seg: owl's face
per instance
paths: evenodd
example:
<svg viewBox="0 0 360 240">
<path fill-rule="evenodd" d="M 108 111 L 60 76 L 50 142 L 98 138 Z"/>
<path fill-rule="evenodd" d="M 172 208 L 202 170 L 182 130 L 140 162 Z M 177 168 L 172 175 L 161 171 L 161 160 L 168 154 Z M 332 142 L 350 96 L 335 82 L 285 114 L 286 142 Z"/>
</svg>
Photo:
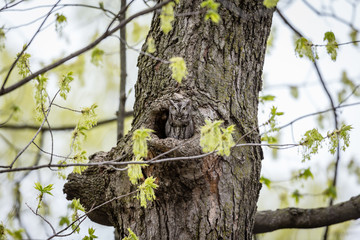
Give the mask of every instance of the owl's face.
<svg viewBox="0 0 360 240">
<path fill-rule="evenodd" d="M 169 117 L 173 126 L 186 126 L 188 125 L 190 120 L 191 120 L 191 105 L 189 100 L 177 102 L 170 100 L 169 113 Z"/>
</svg>

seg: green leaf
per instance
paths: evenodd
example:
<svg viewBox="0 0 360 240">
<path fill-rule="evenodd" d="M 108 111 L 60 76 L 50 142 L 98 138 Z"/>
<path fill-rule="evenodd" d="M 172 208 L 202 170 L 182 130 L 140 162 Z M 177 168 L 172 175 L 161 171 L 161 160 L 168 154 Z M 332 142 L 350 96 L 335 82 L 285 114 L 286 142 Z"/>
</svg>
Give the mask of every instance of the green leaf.
<svg viewBox="0 0 360 240">
<path fill-rule="evenodd" d="M 274 101 L 274 100 L 276 97 L 272 95 L 266 95 L 262 96 L 259 96 L 259 98 L 260 102 L 264 103 L 266 101 Z"/>
<path fill-rule="evenodd" d="M 101 66 L 103 59 L 104 51 L 98 48 L 97 48 L 93 49 L 93 50 L 91 54 L 91 63 L 92 63 L 96 66 Z"/>
<path fill-rule="evenodd" d="M 44 187 L 38 182 L 36 182 L 34 188 L 40 192 L 42 194 L 46 194 L 53 195 L 50 191 L 54 189 L 53 186 L 53 184 L 50 184 Z"/>
<path fill-rule="evenodd" d="M 6 37 L 4 29 L 4 27 L 0 27 L 0 50 L 4 48 L 5 48 L 5 43 Z"/>
<path fill-rule="evenodd" d="M 35 79 L 35 89 L 34 93 L 35 103 L 35 119 L 40 122 L 43 121 L 44 117 L 43 109 L 44 111 L 45 109 L 45 105 L 47 100 L 48 94 L 46 90 L 47 82 L 48 78 L 46 77 L 43 74 L 38 76 Z"/>
<path fill-rule="evenodd" d="M 145 208 L 147 207 L 147 201 L 152 201 L 156 199 L 154 191 L 158 186 L 158 185 L 154 183 L 156 179 L 157 178 L 149 177 L 138 187 L 138 191 L 139 190 L 137 197 L 140 201 L 141 206 Z"/>
<path fill-rule="evenodd" d="M 332 60 L 335 61 L 337 56 L 338 43 L 336 41 L 334 33 L 330 31 L 329 31 L 327 32 L 326 32 L 324 37 L 324 41 L 327 41 L 326 48 L 328 53 L 331 57 Z"/>
<path fill-rule="evenodd" d="M 263 176 L 261 176 L 260 181 L 260 183 L 265 184 L 269 190 L 271 187 L 271 180 L 267 178 L 266 178 Z"/>
<path fill-rule="evenodd" d="M 301 194 L 300 193 L 298 190 L 296 190 L 292 193 L 291 197 L 295 199 L 296 204 L 298 204 L 301 197 L 302 199 L 303 195 Z"/>
<path fill-rule="evenodd" d="M 141 168 L 148 165 L 144 164 L 129 164 L 128 169 L 128 174 L 130 182 L 134 185 L 136 185 L 137 184 L 139 179 L 143 178 L 143 174 Z M 141 158 L 134 158 L 133 161 L 143 161 L 143 159 Z"/>
<path fill-rule="evenodd" d="M 172 72 L 172 78 L 176 80 L 179 83 L 181 83 L 182 79 L 185 78 L 188 73 L 187 70 L 186 64 L 183 58 L 181 57 L 174 57 L 170 59 L 170 68 Z"/>
<path fill-rule="evenodd" d="M 329 184 L 328 188 L 324 190 L 323 194 L 329 198 L 336 199 L 337 197 L 337 191 L 336 187 L 331 184 Z"/>
<path fill-rule="evenodd" d="M 88 232 L 89 235 L 84 237 L 82 240 L 93 240 L 97 238 L 98 238 L 95 234 L 94 236 L 95 229 L 91 228 L 90 229 L 89 227 Z"/>
<path fill-rule="evenodd" d="M 147 40 L 147 52 L 150 53 L 154 53 L 156 51 L 155 40 L 153 39 L 154 38 L 150 36 Z"/>
<path fill-rule="evenodd" d="M 293 98 L 298 99 L 299 95 L 298 87 L 294 86 L 291 86 L 290 89 L 290 93 Z"/>
<path fill-rule="evenodd" d="M 356 29 L 352 29 L 351 33 L 350 31 L 350 36 L 351 40 L 355 46 L 358 46 L 358 42 L 356 42 L 357 40 L 358 31 Z"/>
<path fill-rule="evenodd" d="M 235 145 L 235 143 L 232 137 L 232 134 L 236 126 L 232 125 L 226 128 L 220 128 L 220 126 L 224 121 L 220 120 L 212 122 L 209 120 L 205 120 L 206 125 L 201 127 L 201 133 L 200 144 L 202 148 L 203 152 L 211 152 L 216 150 L 219 155 L 224 155 L 229 156 L 231 148 Z"/>
<path fill-rule="evenodd" d="M 99 6 L 102 10 L 106 9 L 104 8 L 104 4 L 101 0 L 101 2 L 99 2 Z"/>
<path fill-rule="evenodd" d="M 278 139 L 277 138 L 273 136 L 268 136 L 266 133 L 262 138 L 261 136 L 261 141 L 268 142 L 269 144 L 273 144 L 278 142 Z"/>
<path fill-rule="evenodd" d="M 134 21 L 132 27 L 132 31 L 130 36 L 132 41 L 136 43 L 137 43 L 145 38 L 149 30 L 149 26 L 147 24 L 143 25 L 141 25 L 137 22 Z"/>
<path fill-rule="evenodd" d="M 6 229 L 2 222 L 0 224 L 0 240 L 6 240 L 5 229 L 6 231 Z"/>
<path fill-rule="evenodd" d="M 65 101 L 70 90 L 71 89 L 69 85 L 73 80 L 73 72 L 70 72 L 65 75 L 64 74 L 62 78 L 59 82 L 60 93 L 59 93 L 61 97 L 62 97 Z"/>
<path fill-rule="evenodd" d="M 56 13 L 55 16 L 56 17 L 55 24 L 55 28 L 57 32 L 61 34 L 63 29 L 67 23 L 67 18 L 62 14 Z"/>
<path fill-rule="evenodd" d="M 209 19 L 213 22 L 218 24 L 221 19 L 220 15 L 218 13 L 218 7 L 221 5 L 213 0 L 205 0 L 207 1 L 203 1 L 200 5 L 202 8 L 206 8 L 207 10 L 206 14 L 205 15 L 205 21 Z"/>
<path fill-rule="evenodd" d="M 221 143 L 218 149 L 218 154 L 223 155 L 229 156 L 231 148 L 235 145 L 235 143 L 232 137 L 232 134 L 235 128 L 235 125 L 231 125 L 225 129 L 223 128 L 221 128 L 222 134 L 221 139 Z"/>
<path fill-rule="evenodd" d="M 64 226 L 62 225 L 69 226 L 70 225 L 70 221 L 68 217 L 67 216 L 63 216 L 60 218 L 59 225 L 60 226 Z"/>
<path fill-rule="evenodd" d="M 295 48 L 295 53 L 301 58 L 305 56 L 309 58 L 312 62 L 316 61 L 314 60 L 319 58 L 317 54 L 316 49 L 313 49 L 313 44 L 305 38 L 301 37 L 302 38 L 297 39 L 295 43 L 296 47 Z"/>
<path fill-rule="evenodd" d="M 304 147 L 303 152 L 303 160 L 307 160 L 306 159 L 310 160 L 310 155 L 318 153 L 318 151 L 321 146 L 321 144 L 324 139 L 324 137 L 319 133 L 317 129 L 313 128 L 315 129 L 309 130 L 307 131 L 302 139 L 301 138 L 300 145 L 302 145 Z"/>
<path fill-rule="evenodd" d="M 169 3 L 162 7 L 161 13 L 160 16 L 160 27 L 162 31 L 166 34 L 172 30 L 172 23 L 174 20 L 174 9 L 175 3 L 173 2 L 169 2 Z"/>
<path fill-rule="evenodd" d="M 78 210 L 84 212 L 85 212 L 85 208 L 81 205 L 80 200 L 81 199 L 73 199 L 70 206 L 71 208 L 72 209 L 77 211 Z"/>
<path fill-rule="evenodd" d="M 29 58 L 32 56 L 29 54 L 24 52 L 20 57 L 19 57 L 20 53 L 17 54 L 17 58 L 19 58 L 17 62 L 16 65 L 19 70 L 18 73 L 20 75 L 24 78 L 30 75 L 30 63 Z"/>
<path fill-rule="evenodd" d="M 310 176 L 313 180 L 314 178 L 314 177 L 310 169 L 310 166 L 309 168 L 301 170 L 301 171 L 298 177 L 301 179 L 305 179 L 306 181 Z"/>
<path fill-rule="evenodd" d="M 264 0 L 263 3 L 264 6 L 268 8 L 271 8 L 276 7 L 277 4 L 279 0 Z"/>
<path fill-rule="evenodd" d="M 132 137 L 133 143 L 133 152 L 135 156 L 136 159 L 140 159 L 142 157 L 146 158 L 148 154 L 148 150 L 147 143 L 146 141 L 151 139 L 150 133 L 154 132 L 154 130 L 150 129 L 142 128 L 134 131 L 134 133 Z"/>
<path fill-rule="evenodd" d="M 340 129 L 332 132 L 328 132 L 327 135 L 327 136 L 329 139 L 329 151 L 331 154 L 335 154 L 337 149 L 337 147 L 340 141 L 344 141 L 343 142 L 341 149 L 341 150 L 345 151 L 348 146 L 349 148 L 350 140 L 350 136 L 349 131 L 351 131 L 353 129 L 351 125 L 342 125 Z"/>
<path fill-rule="evenodd" d="M 277 30 L 275 26 L 273 26 L 270 32 L 269 36 L 267 40 L 266 51 L 268 53 L 270 53 L 274 46 L 274 44 L 276 33 Z"/>
<path fill-rule="evenodd" d="M 212 152 L 216 150 L 219 146 L 221 142 L 221 133 L 220 126 L 223 122 L 224 121 L 220 120 L 212 122 L 209 120 L 205 120 L 206 125 L 202 126 L 200 131 L 201 131 L 200 145 L 202 148 L 203 152 L 207 153 L 208 152 Z"/>
<path fill-rule="evenodd" d="M 128 236 L 122 239 L 123 240 L 138 240 L 140 239 L 136 236 L 135 232 L 134 234 L 130 228 L 128 228 L 129 234 Z"/>
</svg>

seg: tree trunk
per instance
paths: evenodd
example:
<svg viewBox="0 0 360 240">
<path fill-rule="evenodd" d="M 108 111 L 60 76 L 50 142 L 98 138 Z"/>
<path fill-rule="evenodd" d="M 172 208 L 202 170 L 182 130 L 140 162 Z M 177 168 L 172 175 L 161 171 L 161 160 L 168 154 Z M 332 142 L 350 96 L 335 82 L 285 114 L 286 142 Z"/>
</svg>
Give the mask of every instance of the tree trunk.
<svg viewBox="0 0 360 240">
<path fill-rule="evenodd" d="M 204 119 L 223 120 L 225 126 L 235 124 L 236 132 L 233 136 L 236 141 L 246 134 L 240 142 L 258 143 L 260 140 L 257 128 L 258 94 L 261 88 L 261 78 L 267 38 L 271 27 L 272 11 L 265 8 L 260 1 L 243 0 L 221 1 L 219 12 L 222 19 L 218 25 L 204 19 L 204 12 L 199 14 L 201 1 L 182 0 L 175 8 L 176 17 L 171 31 L 166 35 L 160 30 L 159 14 L 155 12 L 149 35 L 155 39 L 157 49 L 154 56 L 166 60 L 177 55 L 185 59 L 189 74 L 181 84 L 172 79 L 169 65 L 141 54 L 138 61 L 139 75 L 135 88 L 136 92 L 133 127 L 129 134 L 119 142 L 118 146 L 107 153 L 99 153 L 91 157 L 91 161 L 104 161 L 116 159 L 121 156 L 123 160 L 132 160 L 131 139 L 133 131 L 141 127 L 150 128 L 156 131 L 149 143 L 149 159 L 187 141 L 165 137 L 165 125 L 168 114 L 168 100 L 186 98 L 192 100 L 195 134 L 186 145 L 173 152 L 170 156 L 190 156 L 200 154 L 199 139 L 200 126 L 204 125 Z M 138 200 L 130 197 L 114 201 L 88 215 L 92 220 L 104 224 L 114 226 L 120 239 L 125 236 L 129 227 L 142 239 L 251 239 L 259 191 L 262 186 L 259 182 L 262 154 L 260 147 L 235 147 L 229 157 L 221 157 L 215 154 L 201 159 L 161 163 L 143 169 L 145 176 L 153 176 L 157 178 L 156 200 L 144 208 L 140 207 Z M 91 167 L 80 176 L 72 174 L 64 188 L 68 199 L 79 198 L 88 211 L 92 206 L 137 189 L 129 183 L 126 171 L 118 171 L 108 168 Z"/>
</svg>

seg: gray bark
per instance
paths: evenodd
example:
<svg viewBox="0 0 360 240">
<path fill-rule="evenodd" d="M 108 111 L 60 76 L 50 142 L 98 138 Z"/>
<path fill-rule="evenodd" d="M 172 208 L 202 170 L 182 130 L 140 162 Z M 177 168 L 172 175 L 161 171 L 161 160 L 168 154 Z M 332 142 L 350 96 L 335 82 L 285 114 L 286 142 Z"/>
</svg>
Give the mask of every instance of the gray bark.
<svg viewBox="0 0 360 240">
<path fill-rule="evenodd" d="M 139 75 L 136 87 L 136 99 L 134 110 L 133 129 L 110 152 L 93 155 L 91 161 L 112 160 L 124 155 L 123 160 L 131 160 L 131 138 L 133 131 L 141 127 L 151 128 L 156 131 L 149 143 L 149 158 L 157 155 L 177 146 L 185 141 L 165 137 L 165 125 L 168 113 L 168 100 L 185 97 L 192 100 L 195 134 L 187 144 L 168 156 L 191 156 L 201 153 L 198 139 L 200 126 L 204 125 L 204 119 L 224 120 L 224 125 L 236 124 L 235 141 L 245 134 L 241 142 L 260 142 L 257 126 L 258 93 L 261 89 L 261 78 L 267 38 L 271 27 L 272 10 L 264 8 L 261 1 L 220 1 L 222 5 L 219 10 L 222 20 L 218 25 L 204 19 L 204 13 L 199 14 L 181 15 L 200 11 L 200 1 L 183 0 L 175 7 L 176 14 L 180 14 L 173 23 L 173 29 L 167 36 L 160 31 L 158 12 L 154 16 L 149 35 L 155 39 L 157 50 L 154 54 L 156 57 L 168 60 L 174 56 L 183 57 L 187 64 L 189 75 L 180 85 L 171 78 L 171 73 L 168 65 L 147 56 L 140 56 L 138 61 Z M 262 186 L 259 182 L 262 154 L 260 147 L 233 148 L 230 157 L 211 155 L 202 159 L 188 161 L 170 162 L 150 166 L 144 169 L 145 176 L 153 176 L 157 178 L 156 201 L 150 203 L 146 209 L 140 207 L 138 201 L 130 197 L 115 201 L 92 213 L 89 217 L 96 222 L 114 226 L 119 237 L 124 237 L 129 227 L 142 239 L 251 239 L 259 191 Z M 92 168 L 85 171 L 81 176 L 72 174 L 64 188 L 68 199 L 80 198 L 82 203 L 88 209 L 114 197 L 133 191 L 135 187 L 130 184 L 126 172 L 105 168 Z"/>
</svg>

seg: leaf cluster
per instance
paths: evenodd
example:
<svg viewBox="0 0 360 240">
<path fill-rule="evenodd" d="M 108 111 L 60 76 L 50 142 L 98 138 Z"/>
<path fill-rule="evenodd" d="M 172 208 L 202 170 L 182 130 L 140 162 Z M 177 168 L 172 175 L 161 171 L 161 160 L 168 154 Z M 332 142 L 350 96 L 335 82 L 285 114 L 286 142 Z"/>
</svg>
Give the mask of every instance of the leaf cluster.
<svg viewBox="0 0 360 240">
<path fill-rule="evenodd" d="M 182 79 L 186 77 L 188 73 L 185 61 L 184 60 L 182 57 L 174 57 L 170 59 L 170 64 L 169 66 L 172 72 L 172 78 L 176 80 L 179 83 L 181 83 Z"/>
<path fill-rule="evenodd" d="M 48 95 L 47 91 L 46 90 L 47 82 L 48 78 L 43 75 L 40 75 L 35 78 L 35 89 L 34 93 L 35 105 L 35 119 L 38 121 L 42 121 L 44 118 L 44 108 Z"/>
<path fill-rule="evenodd" d="M 323 40 L 328 42 L 327 43 L 326 46 L 327 52 L 331 57 L 332 60 L 335 61 L 337 56 L 338 43 L 336 41 L 334 33 L 330 31 L 329 31 L 327 32 L 326 32 Z"/>
<path fill-rule="evenodd" d="M 54 195 L 50 192 L 55 188 L 53 188 L 53 184 L 50 184 L 44 187 L 38 182 L 36 182 L 34 188 L 39 191 L 39 193 L 37 197 L 38 201 L 38 204 L 37 209 L 41 208 L 41 203 L 42 205 L 43 198 L 45 194 L 48 194 L 52 196 Z"/>
<path fill-rule="evenodd" d="M 90 228 L 89 227 L 88 232 L 89 235 L 84 237 L 84 238 L 81 239 L 84 240 L 93 240 L 97 238 L 98 238 L 95 234 L 94 236 L 95 230 L 96 229 Z"/>
<path fill-rule="evenodd" d="M 199 5 L 203 8 L 206 8 L 207 10 L 206 14 L 205 15 L 205 20 L 206 22 L 209 18 L 212 22 L 216 23 L 220 23 L 219 22 L 221 19 L 220 15 L 218 13 L 218 7 L 221 5 L 213 0 L 205 0 Z"/>
<path fill-rule="evenodd" d="M 312 42 L 303 37 L 300 38 L 295 41 L 295 53 L 301 58 L 305 56 L 309 59 L 314 62 L 317 59 L 319 59 L 318 55 L 316 51 L 316 48 L 314 48 Z"/>
<path fill-rule="evenodd" d="M 174 9 L 175 3 L 173 2 L 169 2 L 169 3 L 163 6 L 161 11 L 160 18 L 160 27 L 162 31 L 166 34 L 170 32 L 172 29 L 172 23 L 174 20 Z"/>
<path fill-rule="evenodd" d="M 229 156 L 231 148 L 235 145 L 235 143 L 232 137 L 232 134 L 236 126 L 232 125 L 226 128 L 221 128 L 220 125 L 224 122 L 221 120 L 219 120 L 212 122 L 209 120 L 205 120 L 205 125 L 201 127 L 201 132 L 200 145 L 204 153 L 216 151 L 219 155 L 224 156 L 224 155 Z"/>
<path fill-rule="evenodd" d="M 128 227 L 129 235 L 128 236 L 122 239 L 123 240 L 139 240 L 139 239 L 133 231 L 129 228 Z"/>
<path fill-rule="evenodd" d="M 74 80 L 73 76 L 73 72 L 70 72 L 65 75 L 64 74 L 62 78 L 59 82 L 60 93 L 59 93 L 61 97 L 65 100 L 66 100 L 68 94 L 71 88 L 70 88 L 69 84 Z"/>
<path fill-rule="evenodd" d="M 264 6 L 268 8 L 272 8 L 276 7 L 279 0 L 264 0 L 263 3 Z"/>
<path fill-rule="evenodd" d="M 81 205 L 80 200 L 81 199 L 73 199 L 71 205 L 70 203 L 70 207 L 73 211 L 71 218 L 74 223 L 78 218 L 79 220 L 79 211 L 84 212 L 85 212 L 85 208 Z M 72 230 L 75 230 L 78 234 L 80 231 L 79 224 L 71 224 Z"/>
<path fill-rule="evenodd" d="M 139 191 L 136 198 L 140 200 L 140 205 L 145 208 L 147 207 L 147 200 L 150 201 L 152 201 L 156 199 L 154 191 L 158 186 L 158 185 L 153 182 L 157 179 L 149 176 L 138 188 Z"/>
<path fill-rule="evenodd" d="M 92 63 L 96 66 L 100 66 L 102 64 L 104 52 L 102 49 L 96 48 L 92 51 L 91 56 L 91 63 Z"/>
<path fill-rule="evenodd" d="M 24 78 L 28 76 L 29 76 L 30 72 L 30 63 L 29 59 L 31 56 L 31 55 L 25 52 L 20 56 L 20 53 L 18 54 L 17 55 L 18 60 L 16 64 L 17 68 L 19 69 L 18 74 Z"/>
<path fill-rule="evenodd" d="M 300 142 L 303 147 L 303 160 L 310 160 L 311 155 L 318 153 L 319 148 L 323 147 L 324 140 L 328 140 L 329 150 L 330 154 L 335 154 L 338 145 L 342 140 L 343 144 L 341 150 L 345 151 L 348 146 L 349 146 L 350 142 L 350 138 L 349 131 L 353 128 L 349 125 L 342 125 L 340 129 L 335 130 L 331 132 L 328 132 L 326 137 L 324 137 L 319 133 L 317 129 L 308 130 L 304 135 Z"/>
</svg>

